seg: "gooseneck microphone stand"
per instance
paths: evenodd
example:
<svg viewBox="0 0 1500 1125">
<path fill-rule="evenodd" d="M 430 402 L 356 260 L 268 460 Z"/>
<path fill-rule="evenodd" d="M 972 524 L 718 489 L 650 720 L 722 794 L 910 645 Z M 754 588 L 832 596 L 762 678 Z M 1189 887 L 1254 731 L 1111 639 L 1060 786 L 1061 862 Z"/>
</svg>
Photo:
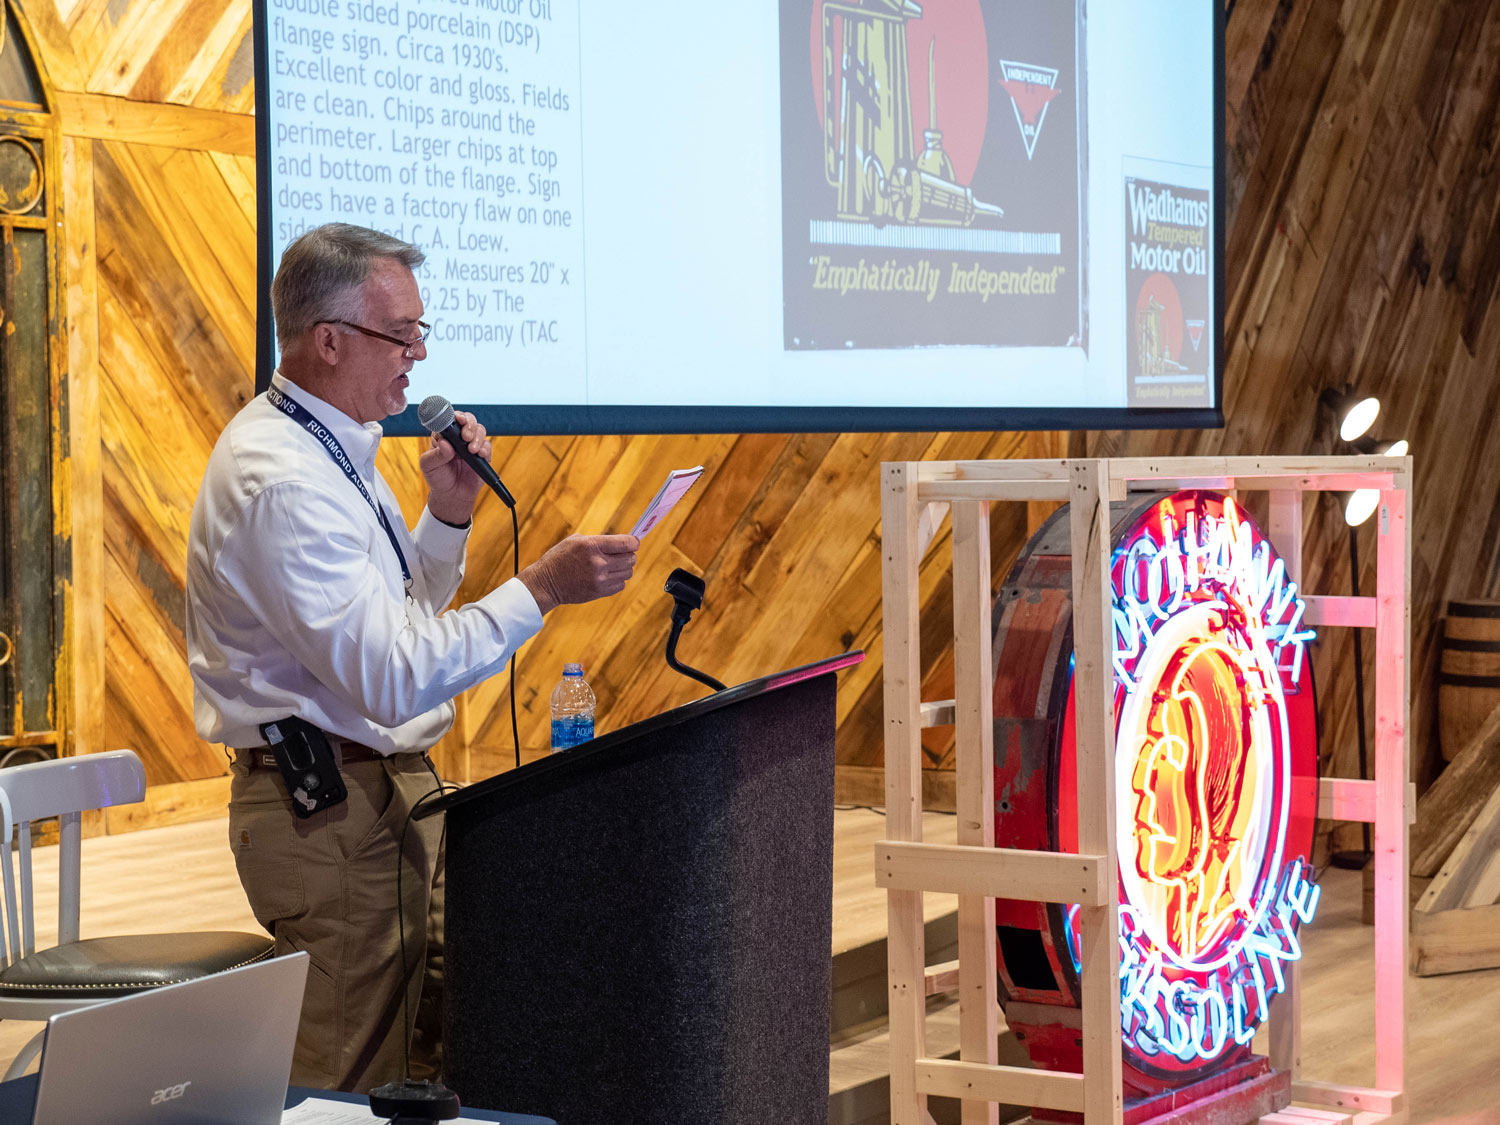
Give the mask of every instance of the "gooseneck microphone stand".
<svg viewBox="0 0 1500 1125">
<path fill-rule="evenodd" d="M 672 627 L 665 653 L 667 663 L 673 670 L 700 682 L 717 692 L 726 690 L 725 685 L 713 677 L 681 663 L 676 656 L 676 648 L 681 632 L 689 620 L 693 611 L 701 607 L 706 586 L 702 579 L 678 567 L 671 572 L 664 587 L 665 592 L 673 597 Z"/>
</svg>

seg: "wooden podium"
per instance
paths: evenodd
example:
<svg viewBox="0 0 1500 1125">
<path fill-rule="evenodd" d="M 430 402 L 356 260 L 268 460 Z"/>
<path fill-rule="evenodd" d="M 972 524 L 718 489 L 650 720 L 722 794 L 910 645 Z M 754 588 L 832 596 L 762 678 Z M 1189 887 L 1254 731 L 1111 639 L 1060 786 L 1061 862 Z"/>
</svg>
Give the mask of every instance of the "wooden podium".
<svg viewBox="0 0 1500 1125">
<path fill-rule="evenodd" d="M 470 1105 L 545 1115 L 567 1125 L 702 1121 L 738 1125 L 823 1125 L 827 1112 L 836 671 L 862 661 L 863 653 L 848 654 L 743 684 L 447 795 L 419 814 L 447 816 L 445 1081 Z"/>
</svg>

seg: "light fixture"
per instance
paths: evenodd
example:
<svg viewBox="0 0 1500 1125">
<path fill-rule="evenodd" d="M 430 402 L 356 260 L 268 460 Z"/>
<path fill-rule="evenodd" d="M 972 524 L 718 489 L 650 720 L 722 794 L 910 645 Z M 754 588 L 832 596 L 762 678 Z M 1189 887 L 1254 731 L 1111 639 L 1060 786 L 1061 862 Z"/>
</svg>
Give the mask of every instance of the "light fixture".
<svg viewBox="0 0 1500 1125">
<path fill-rule="evenodd" d="M 1398 457 L 1405 456 L 1408 451 L 1408 444 L 1406 439 L 1390 440 L 1382 439 L 1366 434 L 1353 442 L 1349 443 L 1356 452 L 1367 455 L 1388 456 Z"/>
<path fill-rule="evenodd" d="M 1333 388 L 1325 388 L 1320 396 L 1320 401 L 1338 421 L 1338 433 L 1341 440 L 1351 443 L 1365 434 L 1378 416 L 1380 405 L 1379 399 L 1372 396 L 1359 396 L 1347 387 L 1341 390 Z"/>
<path fill-rule="evenodd" d="M 1378 489 L 1360 489 L 1349 493 L 1344 508 L 1345 523 L 1352 528 L 1357 527 L 1364 523 L 1379 505 L 1380 493 Z"/>
</svg>

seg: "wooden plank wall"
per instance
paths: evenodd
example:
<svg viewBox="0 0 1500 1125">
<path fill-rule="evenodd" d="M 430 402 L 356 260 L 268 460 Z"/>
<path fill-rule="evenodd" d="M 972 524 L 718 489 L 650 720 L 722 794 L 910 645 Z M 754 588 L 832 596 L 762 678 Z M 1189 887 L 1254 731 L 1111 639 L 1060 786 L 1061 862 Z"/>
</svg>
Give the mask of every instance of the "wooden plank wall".
<svg viewBox="0 0 1500 1125">
<path fill-rule="evenodd" d="M 146 761 L 153 796 L 121 825 L 157 823 L 215 812 L 223 806 L 225 759 L 194 736 L 183 636 L 183 567 L 187 519 L 208 451 L 222 424 L 252 392 L 254 261 L 253 72 L 248 3 L 171 1 L 38 3 L 19 5 L 39 44 L 64 134 L 64 206 L 68 269 L 70 476 L 72 487 L 75 610 L 72 634 L 78 750 L 134 746 Z"/>
<path fill-rule="evenodd" d="M 703 462 L 710 471 L 685 505 L 648 541 L 637 582 L 607 609 L 563 608 L 518 662 L 522 744 L 546 744 L 546 695 L 566 660 L 582 660 L 599 696 L 603 730 L 693 697 L 697 689 L 661 665 L 668 604 L 659 584 L 673 565 L 706 576 L 709 602 L 682 640 L 681 657 L 729 681 L 854 646 L 871 654 L 841 691 L 839 742 L 843 796 L 878 800 L 880 751 L 878 462 L 915 457 L 1330 451 L 1331 433 L 1315 408 L 1320 388 L 1350 382 L 1384 397 L 1381 433 L 1411 438 L 1417 459 L 1414 734 L 1431 769 L 1435 617 L 1445 596 L 1500 592 L 1500 443 L 1491 442 L 1500 329 L 1490 317 L 1500 256 L 1495 132 L 1500 125 L 1500 7 L 1476 0 L 1230 0 L 1227 43 L 1228 229 L 1228 426 L 1221 432 L 1046 434 L 789 435 L 504 439 L 495 456 L 524 507 L 523 561 L 569 530 L 623 529 L 666 468 Z M 254 271 L 253 101 L 247 0 L 25 0 L 70 138 L 67 156 L 75 511 L 100 513 L 96 531 L 77 527 L 80 616 L 92 605 L 99 638 L 78 652 L 83 748 L 133 744 L 145 755 L 162 816 L 187 815 L 224 759 L 194 738 L 182 635 L 184 538 L 193 495 L 214 436 L 250 392 Z M 450 773 L 481 777 L 511 758 L 504 680 L 471 691 L 441 755 Z M 1353 773 L 1349 638 L 1332 632 L 1316 651 L 1325 739 L 1337 772 Z M 929 565 L 922 576 L 926 697 L 948 694 L 952 663 L 936 655 L 952 626 L 948 579 Z M 1306 510 L 1309 585 L 1332 591 L 1348 585 L 1347 546 L 1331 502 Z M 511 572 L 508 523 L 488 504 L 479 512 L 465 594 L 477 593 Z M 1002 572 L 1041 512 L 997 511 L 992 529 L 994 564 Z M 385 443 L 381 466 L 416 514 L 415 441 Z M 938 730 L 926 745 L 937 790 L 951 765 L 951 737 Z"/>
<path fill-rule="evenodd" d="M 1419 784 L 1437 769 L 1436 670 L 1443 604 L 1450 597 L 1500 597 L 1500 445 L 1493 437 L 1500 405 L 1500 316 L 1494 316 L 1500 257 L 1500 172 L 1495 160 L 1500 119 L 1500 7 L 1485 0 L 1238 0 L 1228 21 L 1226 127 L 1231 215 L 1227 243 L 1227 426 L 1221 432 L 1089 434 L 1073 443 L 1093 455 L 1340 452 L 1331 421 L 1316 408 L 1321 388 L 1346 384 L 1382 399 L 1378 435 L 1410 438 L 1415 462 L 1411 733 Z M 1351 633 L 1329 629 L 1315 650 L 1324 751 L 1330 773 L 1357 773 Z M 1347 535 L 1332 497 L 1305 510 L 1307 588 L 1345 594 L 1351 578 Z M 1362 593 L 1374 591 L 1374 522 L 1359 535 Z M 1373 733 L 1373 676 L 1367 666 L 1365 704 Z M 1354 846 L 1358 830 L 1340 829 L 1340 846 Z"/>
</svg>

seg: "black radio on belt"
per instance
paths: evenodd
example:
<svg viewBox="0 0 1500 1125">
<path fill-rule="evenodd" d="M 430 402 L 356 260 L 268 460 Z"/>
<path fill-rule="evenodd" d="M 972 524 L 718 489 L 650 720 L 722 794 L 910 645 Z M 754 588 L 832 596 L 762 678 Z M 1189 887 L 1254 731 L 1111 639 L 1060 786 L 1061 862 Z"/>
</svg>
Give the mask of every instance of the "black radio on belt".
<svg viewBox="0 0 1500 1125">
<path fill-rule="evenodd" d="M 327 736 L 323 730 L 297 717 L 290 717 L 260 725 L 261 734 L 269 745 L 292 800 L 293 811 L 300 818 L 306 819 L 347 799 L 347 791 Z"/>
</svg>

